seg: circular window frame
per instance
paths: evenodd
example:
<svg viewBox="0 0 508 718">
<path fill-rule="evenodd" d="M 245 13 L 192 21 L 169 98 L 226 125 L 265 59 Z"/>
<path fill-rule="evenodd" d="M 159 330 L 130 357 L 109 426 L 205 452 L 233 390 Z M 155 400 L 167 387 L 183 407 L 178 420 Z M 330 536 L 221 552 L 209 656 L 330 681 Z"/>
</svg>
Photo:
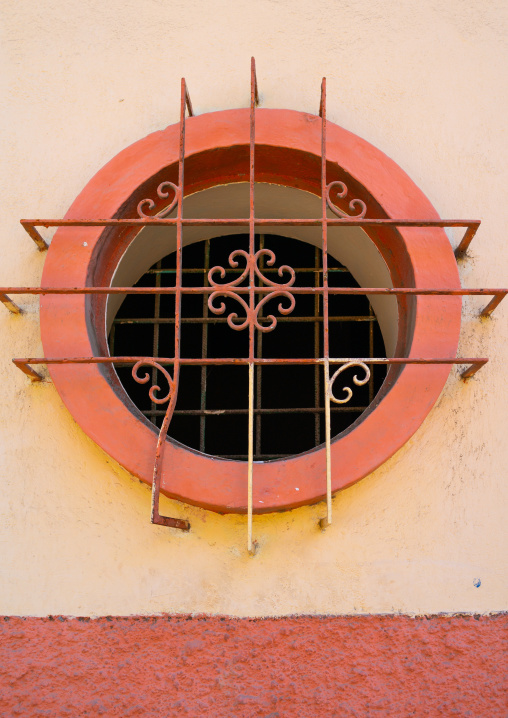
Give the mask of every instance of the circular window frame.
<svg viewBox="0 0 508 718">
<path fill-rule="evenodd" d="M 450 365 L 391 366 L 382 390 L 360 420 L 332 442 L 332 492 L 343 489 L 370 474 L 406 443 L 423 421 L 438 398 L 450 372 Z M 50 375 L 65 405 L 86 434 L 132 474 L 151 485 L 157 436 L 155 429 L 132 412 L 112 368 L 90 365 L 50 365 Z M 178 125 L 153 133 L 122 151 L 92 178 L 67 212 L 66 219 L 135 216 L 137 201 L 154 195 L 161 180 L 176 181 L 178 158 Z M 400 167 L 368 142 L 329 122 L 327 126 L 327 179 L 346 181 L 351 195 L 367 202 L 369 217 L 435 220 L 440 218 L 430 202 Z M 292 186 L 320 195 L 320 118 L 296 111 L 259 109 L 256 114 L 256 181 Z M 249 132 L 249 111 L 241 109 L 212 113 L 188 119 L 186 132 L 185 195 L 214 186 L 248 180 Z M 215 511 L 245 513 L 247 502 L 245 463 L 208 457 L 168 440 L 162 468 L 161 490 L 168 496 Z M 60 227 L 50 245 L 42 279 L 43 287 L 109 285 L 121 256 L 139 229 Z M 455 258 L 447 235 L 441 228 L 368 228 L 366 232 L 386 260 L 394 286 L 460 289 L 460 282 Z M 107 352 L 104 325 L 106 300 L 104 296 L 48 295 L 41 297 L 41 335 L 46 356 L 86 356 Z M 399 329 L 396 356 L 416 357 L 455 357 L 460 332 L 461 298 L 452 296 L 398 297 Z M 325 449 L 319 448 L 282 461 L 255 464 L 253 513 L 288 509 L 322 500 L 325 494 Z"/>
</svg>

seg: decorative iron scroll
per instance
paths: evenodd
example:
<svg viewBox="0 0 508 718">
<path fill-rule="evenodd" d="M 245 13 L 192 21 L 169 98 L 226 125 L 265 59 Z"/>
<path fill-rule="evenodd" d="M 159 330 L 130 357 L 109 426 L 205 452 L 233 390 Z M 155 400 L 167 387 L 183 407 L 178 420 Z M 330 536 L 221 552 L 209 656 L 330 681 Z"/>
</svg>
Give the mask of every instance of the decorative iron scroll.
<svg viewBox="0 0 508 718">
<path fill-rule="evenodd" d="M 227 322 L 230 327 L 238 332 L 252 325 L 261 332 L 269 332 L 276 328 L 277 320 L 273 313 L 264 318 L 270 320 L 270 325 L 261 325 L 259 321 L 259 312 L 270 300 L 279 297 L 289 299 L 289 305 L 285 307 L 281 302 L 278 306 L 278 311 L 283 315 L 288 315 L 295 309 L 295 297 L 288 289 L 293 286 L 296 277 L 294 269 L 284 264 L 278 270 L 278 275 L 282 278 L 286 272 L 291 276 L 286 283 L 278 283 L 271 280 L 263 274 L 258 264 L 260 259 L 264 256 L 268 257 L 266 264 L 270 267 L 274 265 L 276 260 L 274 252 L 268 249 L 260 249 L 253 255 L 239 249 L 232 252 L 229 256 L 229 266 L 235 270 L 239 265 L 237 257 L 245 258 L 246 265 L 239 277 L 232 281 L 222 284 L 213 279 L 213 275 L 219 273 L 222 280 L 226 275 L 226 271 L 223 267 L 215 266 L 209 270 L 208 279 L 211 287 L 216 290 L 209 295 L 208 304 L 210 311 L 217 315 L 224 314 L 226 307 L 223 300 L 218 306 L 214 305 L 214 300 L 219 297 L 225 297 L 234 299 L 240 304 L 245 313 L 245 318 L 238 323 L 238 312 L 231 312 L 227 318 Z M 253 283 L 256 276 L 265 286 L 274 287 L 274 291 L 268 293 L 256 304 L 249 305 L 236 290 L 249 277 L 249 288 L 255 293 Z"/>
<path fill-rule="evenodd" d="M 133 365 L 132 376 L 137 383 L 144 384 L 148 383 L 151 375 L 147 372 L 143 375 L 139 375 L 139 368 L 148 366 L 161 372 L 164 376 L 168 383 L 168 393 L 160 398 L 155 394 L 160 391 L 160 386 L 154 383 L 149 389 L 149 397 L 154 403 L 160 405 L 169 402 L 158 437 L 155 456 L 152 486 L 152 513 L 151 517 L 152 523 L 180 529 L 187 532 L 190 528 L 189 521 L 161 515 L 159 511 L 159 501 L 164 449 L 170 423 L 174 413 L 178 392 L 179 366 L 177 362 L 174 363 L 173 376 L 170 375 L 166 368 L 152 358 L 144 358 Z"/>
<path fill-rule="evenodd" d="M 149 390 L 149 396 L 152 402 L 158 405 L 166 404 L 170 400 L 176 389 L 176 383 L 169 373 L 166 368 L 161 365 L 153 359 L 146 358 L 137 362 L 132 369 L 132 375 L 135 381 L 140 384 L 146 384 L 150 379 L 150 375 L 147 371 L 144 376 L 140 376 L 138 372 L 141 367 L 149 366 L 161 372 L 165 378 L 168 384 L 168 391 L 166 395 L 162 397 L 156 396 L 156 393 L 160 391 L 160 386 L 156 384 L 152 385 Z"/>
<path fill-rule="evenodd" d="M 343 218 L 351 217 L 357 219 L 361 219 L 365 217 L 367 209 L 365 202 L 359 199 L 352 199 L 349 203 L 349 207 L 353 213 L 358 207 L 359 211 L 355 214 L 349 215 L 334 204 L 330 196 L 332 189 L 336 188 L 337 197 L 342 199 L 346 197 L 348 193 L 347 185 L 341 181 L 334 181 L 326 186 L 326 200 L 328 208 L 337 216 Z"/>
<path fill-rule="evenodd" d="M 339 375 L 346 370 L 352 367 L 360 367 L 365 373 L 365 377 L 359 380 L 358 375 L 354 375 L 353 381 L 356 386 L 363 386 L 369 381 L 371 372 L 368 366 L 364 362 L 351 361 L 340 366 L 334 373 L 329 380 L 329 397 L 331 401 L 337 404 L 345 404 L 351 400 L 353 393 L 352 389 L 348 386 L 343 387 L 342 391 L 346 392 L 346 396 L 344 399 L 340 399 L 335 396 L 333 392 L 333 384 Z"/>
<path fill-rule="evenodd" d="M 154 200 L 147 198 L 140 201 L 137 206 L 137 210 L 139 218 L 159 218 L 159 219 L 167 217 L 177 205 L 179 196 L 179 188 L 173 183 L 169 181 L 164 181 L 157 187 L 157 194 L 160 199 L 167 199 L 170 195 L 168 189 L 172 189 L 175 195 L 171 203 L 167 207 L 155 214 L 151 215 L 145 213 L 144 209 L 145 207 L 149 210 L 153 210 L 155 206 Z"/>
</svg>

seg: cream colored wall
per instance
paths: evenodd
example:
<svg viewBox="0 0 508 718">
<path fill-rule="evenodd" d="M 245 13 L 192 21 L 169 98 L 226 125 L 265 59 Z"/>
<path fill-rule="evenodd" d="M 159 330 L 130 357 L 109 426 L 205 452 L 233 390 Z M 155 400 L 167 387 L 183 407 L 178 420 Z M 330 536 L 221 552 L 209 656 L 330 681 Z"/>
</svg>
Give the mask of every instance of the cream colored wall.
<svg viewBox="0 0 508 718">
<path fill-rule="evenodd" d="M 372 0 L 228 0 L 117 1 L 2 1 L 2 191 L 0 285 L 38 285 L 44 260 L 18 224 L 20 217 L 60 217 L 94 172 L 127 144 L 178 119 L 179 78 L 186 75 L 197 113 L 249 104 L 249 55 L 255 54 L 263 105 L 317 112 L 321 75 L 328 76 L 328 118 L 369 140 L 399 163 L 430 197 L 443 217 L 480 217 L 483 223 L 472 248 L 473 258 L 460 265 L 463 283 L 473 287 L 508 285 L 506 93 L 508 9 L 505 2 L 407 0 L 393 4 Z M 36 300 L 24 298 L 25 316 L 13 318 L 0 306 L 0 509 L 0 614 L 122 614 L 164 612 L 204 612 L 249 615 L 305 613 L 493 611 L 507 608 L 506 570 L 507 420 L 508 303 L 490 320 L 475 320 L 479 300 L 465 299 L 461 354 L 491 356 L 490 364 L 468 383 L 460 382 L 454 369 L 441 399 L 414 438 L 376 473 L 334 498 L 334 525 L 323 534 L 316 527 L 323 505 L 255 519 L 253 528 L 261 549 L 253 559 L 245 554 L 245 518 L 219 515 L 164 500 L 163 511 L 190 518 L 193 530 L 188 535 L 149 525 L 150 492 L 101 452 L 76 426 L 50 383 L 33 385 L 9 362 L 12 356 L 41 355 Z"/>
</svg>

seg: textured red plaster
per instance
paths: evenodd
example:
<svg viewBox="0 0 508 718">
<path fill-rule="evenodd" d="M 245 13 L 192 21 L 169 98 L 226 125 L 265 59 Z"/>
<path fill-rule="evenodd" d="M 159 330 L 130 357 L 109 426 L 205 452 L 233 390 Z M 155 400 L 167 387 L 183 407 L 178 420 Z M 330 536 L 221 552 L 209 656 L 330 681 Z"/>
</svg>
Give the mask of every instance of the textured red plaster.
<svg viewBox="0 0 508 718">
<path fill-rule="evenodd" d="M 0 618 L 0 715 L 5 716 L 227 716 L 272 718 L 330 716 L 367 718 L 375 716 L 470 716 L 474 718 L 507 718 L 506 692 L 508 615 L 504 614 L 489 617 L 467 616 L 416 618 L 398 616 L 334 617 L 294 617 L 275 619 L 242 619 L 211 617 L 142 617 L 87 619 L 45 618 Z"/>
</svg>

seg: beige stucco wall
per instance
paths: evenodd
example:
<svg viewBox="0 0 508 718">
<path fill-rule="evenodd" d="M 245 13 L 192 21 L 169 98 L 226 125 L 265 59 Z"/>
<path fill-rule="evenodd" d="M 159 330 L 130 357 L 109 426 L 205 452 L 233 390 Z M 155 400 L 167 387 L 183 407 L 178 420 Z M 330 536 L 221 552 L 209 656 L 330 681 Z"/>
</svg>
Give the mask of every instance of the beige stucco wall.
<svg viewBox="0 0 508 718">
<path fill-rule="evenodd" d="M 236 0 L 35 2 L 3 0 L 2 5 L 2 191 L 0 285 L 38 285 L 44 261 L 18 223 L 20 217 L 60 217 L 89 178 L 124 146 L 178 119 L 179 78 L 186 75 L 197 113 L 249 104 L 249 55 L 255 54 L 263 106 L 317 112 L 321 75 L 328 76 L 328 118 L 367 139 L 397 161 L 424 190 L 443 217 L 479 217 L 483 223 L 472 248 L 473 257 L 459 267 L 464 285 L 508 286 L 506 90 L 508 9 L 505 2 L 411 0 L 394 4 L 370 0 Z M 473 316 L 482 302 L 465 299 L 461 354 L 490 356 L 490 364 L 468 383 L 460 382 L 454 369 L 441 399 L 412 440 L 377 472 L 334 498 L 334 524 L 323 534 L 316 527 L 323 505 L 255 519 L 253 528 L 261 549 L 253 559 L 245 553 L 245 518 L 219 515 L 164 500 L 162 510 L 191 519 L 193 532 L 185 535 L 149 524 L 150 492 L 98 449 L 74 423 L 50 382 L 34 386 L 9 362 L 12 356 L 41 355 L 37 300 L 24 297 L 25 316 L 13 318 L 0 306 L 0 614 L 120 614 L 166 612 L 203 612 L 249 615 L 304 613 L 491 611 L 507 609 L 506 567 L 507 419 L 508 304 L 502 305 L 491 320 L 479 321 Z"/>
</svg>

